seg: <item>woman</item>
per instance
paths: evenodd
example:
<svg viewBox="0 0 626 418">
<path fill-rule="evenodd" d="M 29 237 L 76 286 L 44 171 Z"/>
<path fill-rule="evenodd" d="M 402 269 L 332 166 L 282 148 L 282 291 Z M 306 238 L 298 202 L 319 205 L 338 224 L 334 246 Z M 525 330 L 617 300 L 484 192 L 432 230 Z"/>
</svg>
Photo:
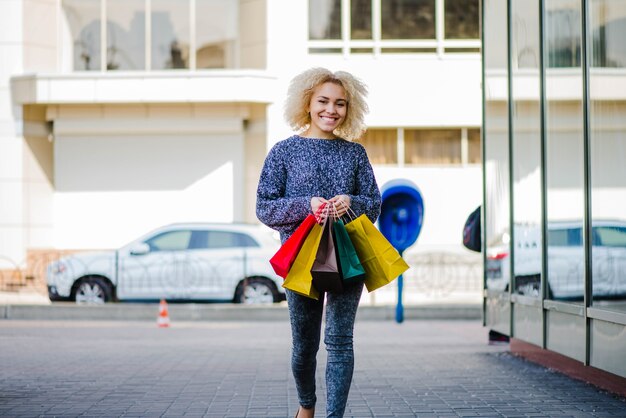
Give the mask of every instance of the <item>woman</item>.
<svg viewBox="0 0 626 418">
<path fill-rule="evenodd" d="M 365 101 L 366 86 L 348 72 L 332 72 L 322 68 L 312 68 L 295 77 L 291 82 L 285 107 L 285 116 L 289 124 L 300 133 L 279 142 L 270 150 L 261 173 L 257 196 L 257 215 L 260 221 L 279 231 L 284 243 L 310 212 L 315 214 L 322 205 L 333 205 L 338 216 L 345 214 L 349 207 L 357 215 L 366 214 L 374 223 L 380 213 L 380 195 L 373 171 L 363 146 L 351 141 L 359 138 L 365 130 L 363 118 L 367 108 Z M 327 417 L 342 417 L 345 409 L 354 368 L 353 343 L 353 327 L 363 285 L 350 286 L 341 294 L 320 294 L 319 300 L 314 300 L 286 290 L 292 333 L 292 371 L 295 379 L 300 405 L 295 417 L 302 418 L 313 417 L 316 400 L 315 386 L 316 356 L 319 347 L 324 297 L 326 295 L 326 318 L 324 340 L 328 354 L 326 371 L 327 403 Z"/>
</svg>

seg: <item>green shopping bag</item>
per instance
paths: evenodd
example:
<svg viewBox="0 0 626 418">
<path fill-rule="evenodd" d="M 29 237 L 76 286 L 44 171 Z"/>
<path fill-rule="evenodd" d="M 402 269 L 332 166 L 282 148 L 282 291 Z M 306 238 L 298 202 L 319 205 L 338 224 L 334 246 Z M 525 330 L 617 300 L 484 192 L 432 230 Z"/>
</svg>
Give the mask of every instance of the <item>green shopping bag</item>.
<svg viewBox="0 0 626 418">
<path fill-rule="evenodd" d="M 340 269 L 342 274 L 343 281 L 347 283 L 357 283 L 363 281 L 366 274 L 363 266 L 358 257 L 357 253 L 344 224 L 342 220 L 338 220 L 333 223 L 333 237 L 335 241 L 335 245 L 337 256 L 339 260 Z"/>
<path fill-rule="evenodd" d="M 369 292 L 381 287 L 393 281 L 401 274 L 409 268 L 398 252 L 372 223 L 366 215 L 361 215 L 346 225 L 346 229 L 366 273 L 365 284 Z"/>
</svg>

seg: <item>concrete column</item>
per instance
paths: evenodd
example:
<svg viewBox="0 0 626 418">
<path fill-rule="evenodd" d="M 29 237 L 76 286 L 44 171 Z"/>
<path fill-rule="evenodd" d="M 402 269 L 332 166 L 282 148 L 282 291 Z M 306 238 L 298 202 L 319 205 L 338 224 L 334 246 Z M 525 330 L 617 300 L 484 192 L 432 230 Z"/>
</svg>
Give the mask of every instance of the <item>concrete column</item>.
<svg viewBox="0 0 626 418">
<path fill-rule="evenodd" d="M 0 14 L 3 18 L 3 22 L 0 26 L 0 269 L 9 269 L 14 267 L 10 264 L 20 263 L 25 259 L 24 242 L 23 172 L 23 150 L 24 146 L 17 120 L 22 116 L 19 108 L 14 108 L 11 101 L 10 84 L 11 75 L 23 72 L 23 12 L 21 0 L 5 0 L 0 3 Z"/>
<path fill-rule="evenodd" d="M 10 77 L 32 71 L 55 71 L 57 64 L 57 0 L 2 0 L 0 4 L 0 14 L 2 21 L 0 28 L 0 269 L 13 268 L 10 264 L 19 265 L 25 261 L 27 248 L 48 246 L 50 242 L 52 207 L 52 181 L 51 174 L 52 154 L 42 109 L 32 109 L 25 111 L 22 107 L 12 104 Z"/>
</svg>

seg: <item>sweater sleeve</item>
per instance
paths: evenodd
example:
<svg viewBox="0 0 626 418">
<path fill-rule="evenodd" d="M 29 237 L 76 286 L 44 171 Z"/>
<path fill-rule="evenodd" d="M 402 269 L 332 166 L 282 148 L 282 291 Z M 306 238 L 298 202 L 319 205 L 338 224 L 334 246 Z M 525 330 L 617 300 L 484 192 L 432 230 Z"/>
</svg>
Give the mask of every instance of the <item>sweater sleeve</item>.
<svg viewBox="0 0 626 418">
<path fill-rule="evenodd" d="M 284 158 L 286 154 L 275 145 L 267 155 L 260 177 L 257 193 L 256 215 L 259 220 L 264 224 L 284 234 L 290 234 L 306 217 L 310 212 L 310 197 L 304 196 L 285 197 L 287 174 Z"/>
<path fill-rule="evenodd" d="M 351 209 L 358 215 L 364 214 L 374 223 L 380 215 L 381 207 L 381 196 L 374 174 L 373 170 L 366 153 L 365 149 L 361 146 L 359 146 L 357 171 L 356 176 L 356 189 L 354 195 L 349 195 L 351 199 Z"/>
</svg>

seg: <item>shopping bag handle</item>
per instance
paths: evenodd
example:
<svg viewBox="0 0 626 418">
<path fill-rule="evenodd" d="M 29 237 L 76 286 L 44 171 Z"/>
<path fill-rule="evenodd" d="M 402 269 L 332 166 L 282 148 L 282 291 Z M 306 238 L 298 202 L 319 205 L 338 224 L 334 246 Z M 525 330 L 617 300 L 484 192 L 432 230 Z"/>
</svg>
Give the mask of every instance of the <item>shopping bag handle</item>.
<svg viewBox="0 0 626 418">
<path fill-rule="evenodd" d="M 317 210 L 314 215 L 317 223 L 319 224 L 321 223 L 323 227 L 324 226 L 329 215 L 330 209 L 326 202 L 323 202 Z M 326 216 L 322 219 L 321 215 L 323 212 Z"/>
<path fill-rule="evenodd" d="M 351 209 L 351 207 L 346 204 L 343 200 L 339 200 L 340 204 L 343 205 L 346 210 L 346 212 L 343 216 L 347 216 L 350 221 L 350 222 L 354 220 L 358 217 L 355 212 Z"/>
</svg>

